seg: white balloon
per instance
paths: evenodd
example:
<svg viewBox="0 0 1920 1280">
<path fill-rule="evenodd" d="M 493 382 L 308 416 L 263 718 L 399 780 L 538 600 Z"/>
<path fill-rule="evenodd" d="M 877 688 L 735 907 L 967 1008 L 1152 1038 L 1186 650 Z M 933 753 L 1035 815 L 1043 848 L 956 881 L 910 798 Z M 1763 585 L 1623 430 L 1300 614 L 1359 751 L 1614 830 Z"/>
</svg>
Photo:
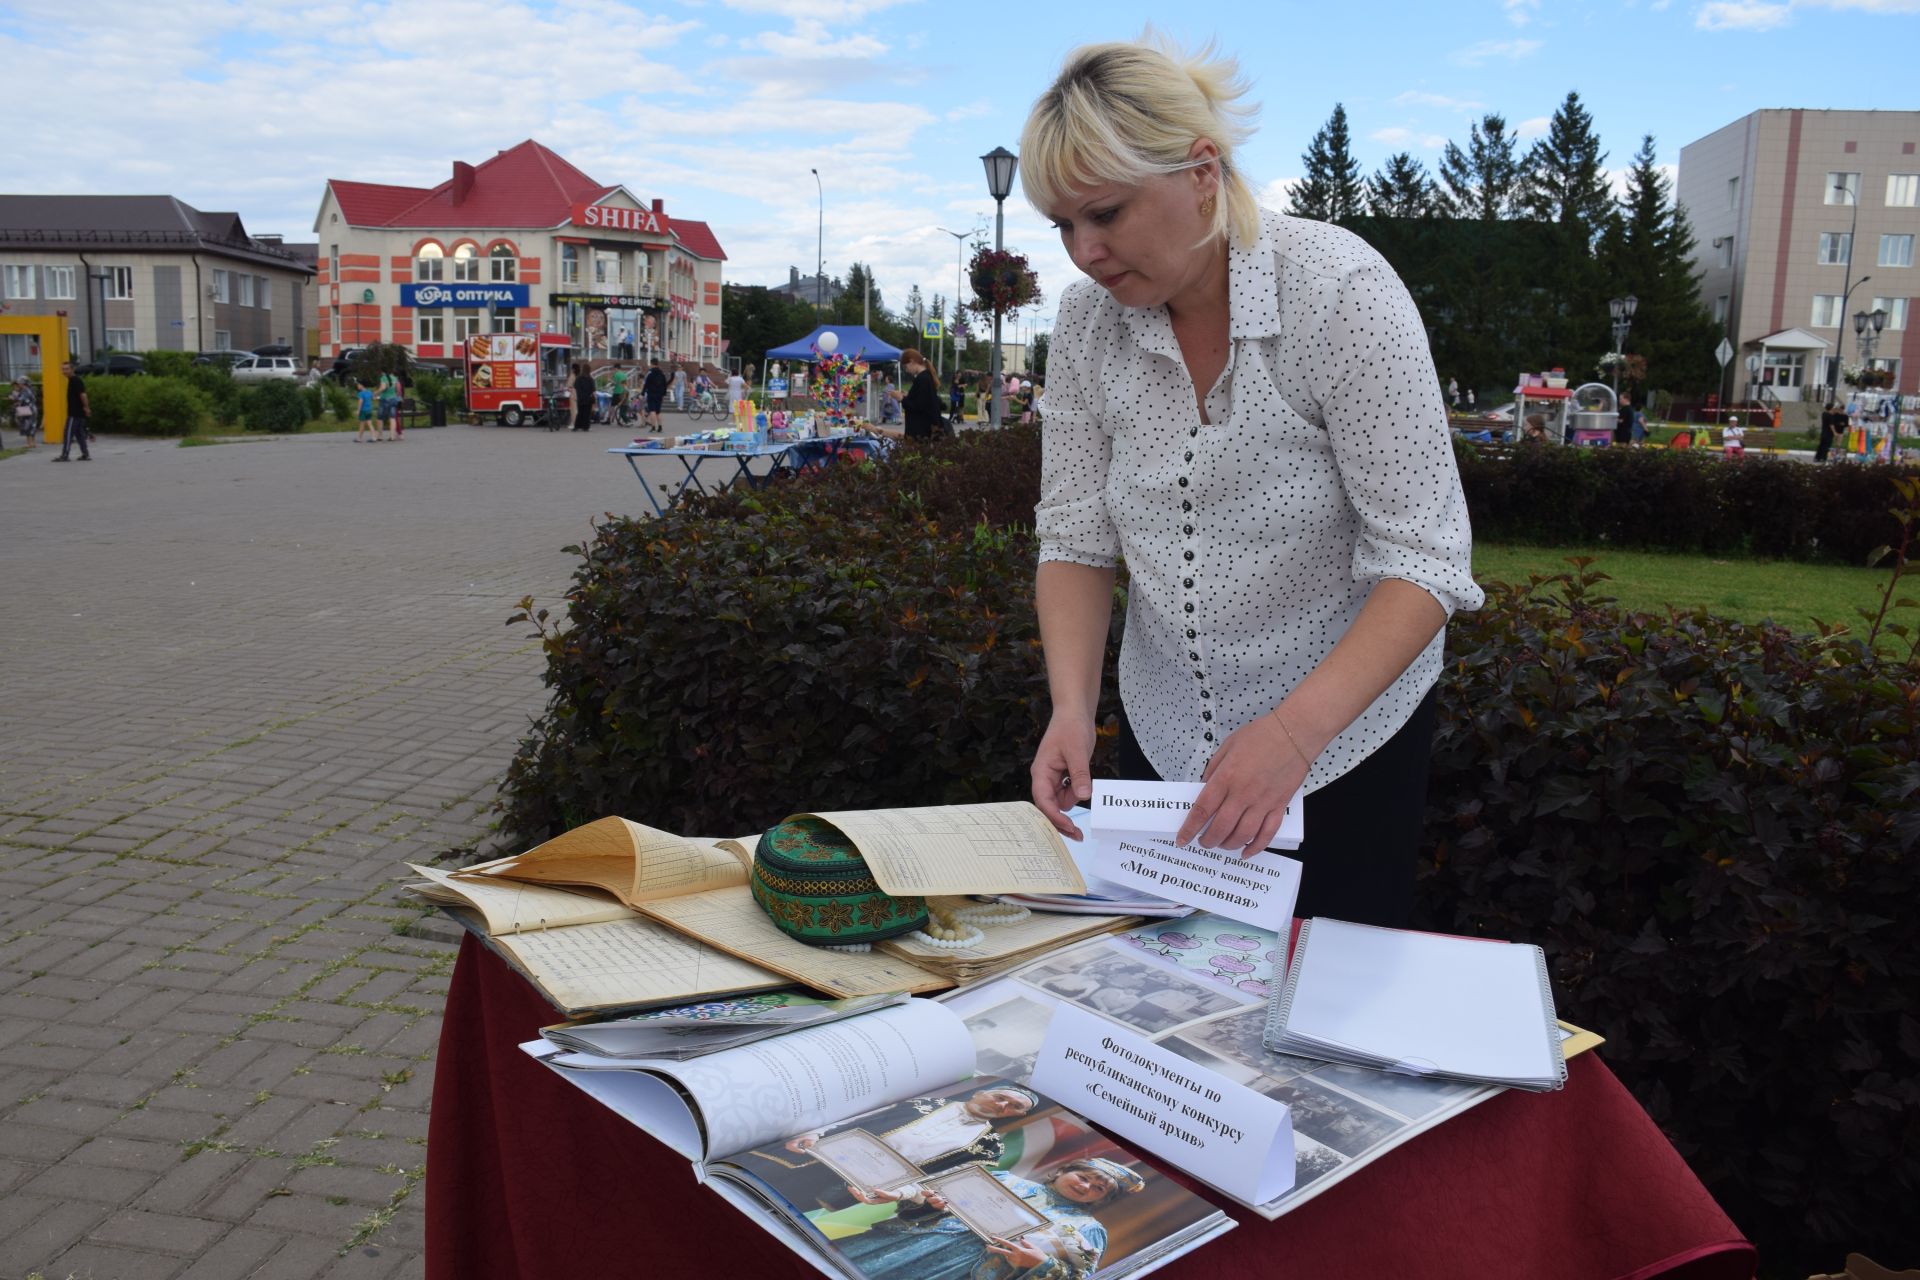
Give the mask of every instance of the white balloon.
<svg viewBox="0 0 1920 1280">
<path fill-rule="evenodd" d="M 817 341 L 818 348 L 824 354 L 831 355 L 838 347 L 838 335 L 829 330 L 821 333 Z"/>
</svg>

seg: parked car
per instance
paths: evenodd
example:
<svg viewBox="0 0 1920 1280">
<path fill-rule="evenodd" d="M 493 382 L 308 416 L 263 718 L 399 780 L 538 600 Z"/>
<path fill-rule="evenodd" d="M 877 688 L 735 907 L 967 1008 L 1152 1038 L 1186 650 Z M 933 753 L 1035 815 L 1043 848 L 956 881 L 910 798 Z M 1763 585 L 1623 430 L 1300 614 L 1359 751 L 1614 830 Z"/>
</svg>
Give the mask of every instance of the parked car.
<svg viewBox="0 0 1920 1280">
<path fill-rule="evenodd" d="M 296 354 L 290 344 L 267 344 L 253 348 L 251 354 L 263 356 L 292 356 Z"/>
<path fill-rule="evenodd" d="M 254 383 L 275 380 L 297 380 L 303 371 L 292 356 L 247 356 L 235 362 L 232 368 L 232 376 L 236 382 Z"/>
<path fill-rule="evenodd" d="M 134 353 L 111 353 L 77 367 L 76 372 L 83 377 L 107 375 L 121 376 L 142 374 L 146 373 L 144 357 Z"/>
<path fill-rule="evenodd" d="M 242 351 L 216 351 L 196 354 L 191 361 L 196 365 L 225 367 L 230 370 L 240 361 L 252 358 L 250 353 Z"/>
</svg>

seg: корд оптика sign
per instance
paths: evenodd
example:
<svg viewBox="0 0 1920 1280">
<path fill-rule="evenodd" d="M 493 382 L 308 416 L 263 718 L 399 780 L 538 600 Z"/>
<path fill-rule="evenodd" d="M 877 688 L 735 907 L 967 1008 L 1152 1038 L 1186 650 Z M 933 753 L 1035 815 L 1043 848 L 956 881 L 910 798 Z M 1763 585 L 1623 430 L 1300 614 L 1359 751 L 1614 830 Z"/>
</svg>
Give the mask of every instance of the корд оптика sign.
<svg viewBox="0 0 1920 1280">
<path fill-rule="evenodd" d="M 413 308 L 524 307 L 529 306 L 529 286 L 524 284 L 488 283 L 416 283 L 401 285 L 400 305 Z"/>
</svg>

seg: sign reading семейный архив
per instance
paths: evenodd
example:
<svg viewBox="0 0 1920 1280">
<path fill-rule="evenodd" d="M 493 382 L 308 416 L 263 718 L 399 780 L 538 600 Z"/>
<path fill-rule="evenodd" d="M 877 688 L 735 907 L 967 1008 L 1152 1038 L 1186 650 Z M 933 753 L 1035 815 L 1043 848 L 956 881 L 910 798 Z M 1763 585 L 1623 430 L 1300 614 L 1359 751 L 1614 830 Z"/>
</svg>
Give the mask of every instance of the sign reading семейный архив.
<svg viewBox="0 0 1920 1280">
<path fill-rule="evenodd" d="M 1204 786 L 1200 783 L 1094 780 L 1087 827 L 1094 876 L 1287 935 L 1303 869 L 1301 862 L 1268 849 L 1245 857 L 1240 851 L 1172 843 Z M 1303 797 L 1296 793 L 1274 842 L 1278 847 L 1297 848 L 1304 830 L 1300 818 Z"/>
</svg>

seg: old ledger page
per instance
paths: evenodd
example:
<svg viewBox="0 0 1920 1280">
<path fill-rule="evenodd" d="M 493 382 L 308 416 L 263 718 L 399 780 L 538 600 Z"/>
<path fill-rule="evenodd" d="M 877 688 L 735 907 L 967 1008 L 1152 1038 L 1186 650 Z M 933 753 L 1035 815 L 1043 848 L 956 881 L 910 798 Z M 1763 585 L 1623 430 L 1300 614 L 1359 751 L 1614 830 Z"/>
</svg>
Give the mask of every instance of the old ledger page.
<svg viewBox="0 0 1920 1280">
<path fill-rule="evenodd" d="M 409 868 L 427 880 L 427 884 L 407 886 L 412 893 L 428 901 L 471 907 L 482 914 L 489 934 L 497 937 L 518 932 L 640 918 L 636 911 L 597 894 L 522 882 L 469 876 L 458 878 L 446 871 L 410 863 Z"/>
<path fill-rule="evenodd" d="M 788 979 L 648 920 L 638 918 L 496 937 L 495 944 L 509 952 L 566 1011 L 685 1002 L 700 996 L 775 989 L 789 984 Z"/>
<path fill-rule="evenodd" d="M 835 996 L 844 997 L 900 991 L 912 993 L 944 989 L 953 983 L 909 962 L 875 952 L 861 953 L 836 951 L 808 945 L 781 933 L 753 900 L 750 889 L 741 886 L 660 900 L 645 907 L 648 915 L 688 935 Z"/>
<path fill-rule="evenodd" d="M 855 843 L 882 891 L 894 896 L 1008 893 L 1086 893 L 1085 883 L 1059 835 L 1032 803 L 1021 801 L 972 805 L 829 812 L 810 814 L 833 825 Z"/>
<path fill-rule="evenodd" d="M 634 908 L 660 898 L 747 883 L 748 867 L 735 852 L 721 845 L 671 834 L 621 817 L 606 817 L 574 829 L 515 857 L 500 859 L 462 874 L 462 878 L 487 876 L 557 884 L 585 885 L 602 889 Z"/>
</svg>

